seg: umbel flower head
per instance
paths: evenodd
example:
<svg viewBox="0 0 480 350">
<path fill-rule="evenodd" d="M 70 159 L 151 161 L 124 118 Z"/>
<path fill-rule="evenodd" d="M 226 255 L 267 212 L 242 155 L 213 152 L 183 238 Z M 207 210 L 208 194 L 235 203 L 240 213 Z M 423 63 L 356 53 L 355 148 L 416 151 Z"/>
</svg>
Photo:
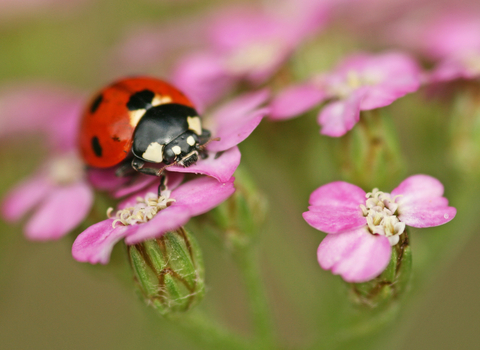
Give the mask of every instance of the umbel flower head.
<svg viewBox="0 0 480 350">
<path fill-rule="evenodd" d="M 443 197 L 443 185 L 435 178 L 425 175 L 414 175 L 405 180 L 389 194 L 376 190 L 366 194 L 361 188 L 346 182 L 333 182 L 320 187 L 311 194 L 309 210 L 303 214 L 304 219 L 313 227 L 328 234 L 321 243 L 317 251 L 318 261 L 322 268 L 342 276 L 345 281 L 356 283 L 366 282 L 381 274 L 390 261 L 391 247 L 399 243 L 399 236 L 404 233 L 406 225 L 419 228 L 438 226 L 448 222 L 454 218 L 457 209 L 449 207 L 447 199 Z"/>
</svg>

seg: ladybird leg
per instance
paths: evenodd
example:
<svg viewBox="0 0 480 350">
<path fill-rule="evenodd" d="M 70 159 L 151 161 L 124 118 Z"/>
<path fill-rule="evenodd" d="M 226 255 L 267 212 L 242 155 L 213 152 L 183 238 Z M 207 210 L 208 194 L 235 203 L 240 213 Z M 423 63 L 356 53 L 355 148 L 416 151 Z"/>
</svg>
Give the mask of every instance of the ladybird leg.
<svg viewBox="0 0 480 350">
<path fill-rule="evenodd" d="M 162 174 L 160 177 L 160 183 L 158 187 L 158 197 L 162 196 L 161 195 L 161 191 L 166 190 L 166 176 Z"/>
<path fill-rule="evenodd" d="M 129 176 L 135 173 L 130 162 L 124 162 L 116 169 L 115 174 L 118 177 L 122 177 Z"/>
<path fill-rule="evenodd" d="M 138 158 L 134 158 L 131 164 L 132 168 L 136 171 L 147 175 L 160 176 L 161 174 L 158 169 L 152 168 L 146 167 L 148 168 L 144 168 L 145 163 L 146 162 Z"/>
</svg>

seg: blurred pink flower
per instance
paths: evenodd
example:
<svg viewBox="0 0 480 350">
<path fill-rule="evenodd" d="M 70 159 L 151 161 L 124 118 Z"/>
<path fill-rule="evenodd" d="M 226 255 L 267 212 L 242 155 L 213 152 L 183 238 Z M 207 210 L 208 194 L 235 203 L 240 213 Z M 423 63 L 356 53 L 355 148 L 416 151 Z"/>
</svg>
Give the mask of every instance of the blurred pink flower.
<svg viewBox="0 0 480 350">
<path fill-rule="evenodd" d="M 426 29 L 425 35 L 427 42 L 426 49 L 432 57 L 440 58 L 439 62 L 430 75 L 431 81 L 446 81 L 460 78 L 471 79 L 480 76 L 480 11 L 475 13 L 469 12 L 462 13 L 454 12 L 447 13 L 433 21 L 430 26 Z"/>
<path fill-rule="evenodd" d="M 90 227 L 80 234 L 75 241 L 72 248 L 73 256 L 77 261 L 104 264 L 108 263 L 113 246 L 124 237 L 127 244 L 136 244 L 146 240 L 158 237 L 169 231 L 175 230 L 187 223 L 190 218 L 204 213 L 214 208 L 230 196 L 235 190 L 232 178 L 223 183 L 208 177 L 200 177 L 185 183 L 175 188 L 177 184 L 169 186 L 168 190 L 162 191 L 162 196 L 158 198 L 156 184 L 124 201 L 120 205 L 116 216 L 100 222 Z"/>
<path fill-rule="evenodd" d="M 367 194 L 357 186 L 344 182 L 333 182 L 320 187 L 311 194 L 309 211 L 303 214 L 304 219 L 312 226 L 317 229 L 328 233 L 318 248 L 318 261 L 321 267 L 326 270 L 331 270 L 333 274 L 340 274 L 346 282 L 360 283 L 370 280 L 381 274 L 390 261 L 391 246 L 398 244 L 399 237 L 404 231 L 406 225 L 419 228 L 436 226 L 444 224 L 453 219 L 456 214 L 456 209 L 448 206 L 448 201 L 443 196 L 443 185 L 435 178 L 425 175 L 414 175 L 405 180 L 389 194 L 375 190 Z"/>
<path fill-rule="evenodd" d="M 78 11 L 78 7 L 91 0 L 67 0 L 69 1 L 61 0 L 24 0 L 20 1 L 16 0 L 0 0 L 0 16 L 4 19 L 12 19 L 24 17 L 29 17 L 43 15 L 48 15 L 54 13 L 56 16 L 73 12 L 74 9 Z"/>
<path fill-rule="evenodd" d="M 414 50 L 432 61 L 436 62 L 436 66 L 427 77 L 426 81 L 447 81 L 460 78 L 470 79 L 480 75 L 480 38 L 478 34 L 480 30 L 480 3 L 475 4 L 447 4 L 447 6 L 439 4 L 396 21 L 386 30 L 384 35 L 389 43 L 394 42 L 409 49 Z"/>
<path fill-rule="evenodd" d="M 19 133 L 38 133 L 46 135 L 52 147 L 72 147 L 76 142 L 76 136 L 74 132 L 77 126 L 78 118 L 83 100 L 81 94 L 65 87 L 48 83 L 40 82 L 35 83 L 14 83 L 0 87 L 0 137 L 12 136 Z M 64 133 L 68 136 L 64 138 Z"/>
<path fill-rule="evenodd" d="M 271 118 L 277 120 L 288 119 L 298 116 L 317 105 L 327 100 L 334 99 L 335 101 L 327 103 L 318 116 L 318 123 L 322 126 L 321 133 L 329 136 L 336 137 L 342 136 L 358 122 L 361 110 L 369 110 L 386 106 L 401 97 L 418 89 L 420 85 L 421 75 L 420 69 L 416 62 L 406 54 L 395 52 L 390 52 L 376 55 L 368 54 L 358 54 L 351 56 L 344 60 L 331 72 L 313 78 L 308 82 L 289 87 L 278 95 L 271 103 Z"/>
<path fill-rule="evenodd" d="M 127 75 L 132 73 L 132 66 L 135 73 L 145 73 L 149 71 L 154 71 L 157 76 L 168 76 L 171 72 L 172 66 L 177 63 L 178 57 L 188 52 L 202 48 L 207 44 L 206 29 L 204 23 L 204 16 L 197 14 L 196 15 L 162 22 L 161 24 L 139 24 L 130 26 L 125 29 L 125 35 L 120 42 L 113 50 L 104 69 L 111 70 L 111 75 L 119 75 L 119 71 L 125 71 Z"/>
<path fill-rule="evenodd" d="M 275 11 L 271 8 L 261 9 L 242 7 L 232 7 L 216 13 L 215 18 L 211 19 L 207 25 L 211 44 L 202 51 L 189 55 L 180 61 L 173 75 L 173 82 L 196 100 L 206 105 L 210 104 L 230 91 L 237 82 L 243 80 L 256 85 L 263 83 L 274 74 L 306 37 L 316 32 L 325 21 L 325 11 L 318 10 L 314 16 L 312 11 L 301 11 L 286 13 L 287 7 L 276 6 Z M 292 9 L 291 2 L 280 2 L 289 6 L 288 9 Z"/>
<path fill-rule="evenodd" d="M 80 224 L 89 212 L 93 202 L 93 192 L 84 178 L 83 164 L 75 153 L 64 152 L 47 160 L 43 168 L 35 174 L 19 184 L 7 194 L 2 203 L 1 211 L 5 220 L 12 222 L 17 221 L 34 208 L 34 213 L 25 226 L 25 235 L 32 240 L 54 240 L 62 237 Z"/>
<path fill-rule="evenodd" d="M 41 169 L 19 184 L 8 193 L 2 203 L 1 212 L 7 221 L 17 221 L 34 208 L 35 212 L 25 226 L 25 233 L 28 238 L 34 240 L 47 240 L 60 238 L 76 227 L 87 215 L 93 202 L 93 193 L 85 179 L 84 168 L 83 164 L 76 153 L 77 125 L 79 120 L 81 99 L 78 95 L 63 88 L 45 84 L 32 84 L 6 89 L 0 94 L 0 117 L 4 127 L 1 131 L 10 135 L 16 132 L 45 133 L 50 147 L 51 156 L 43 162 Z"/>
</svg>

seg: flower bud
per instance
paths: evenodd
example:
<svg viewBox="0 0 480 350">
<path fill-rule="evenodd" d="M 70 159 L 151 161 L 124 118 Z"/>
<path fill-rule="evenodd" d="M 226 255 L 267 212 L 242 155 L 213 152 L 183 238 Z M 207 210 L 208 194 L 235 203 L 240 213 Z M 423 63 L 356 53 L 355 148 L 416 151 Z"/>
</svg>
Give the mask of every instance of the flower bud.
<svg viewBox="0 0 480 350">
<path fill-rule="evenodd" d="M 156 239 L 145 241 L 136 245 L 128 246 L 128 251 L 136 282 L 146 302 L 154 307 L 163 315 L 186 311 L 196 304 L 203 298 L 205 290 L 204 281 L 204 267 L 201 252 L 195 239 L 183 227 L 175 231 L 169 232 Z"/>
<path fill-rule="evenodd" d="M 246 247 L 254 240 L 256 235 L 265 222 L 267 211 L 267 203 L 264 196 L 244 169 L 239 167 L 235 173 L 235 193 L 231 196 L 223 203 L 208 213 L 205 218 L 207 222 L 203 222 L 202 229 L 206 229 L 214 232 L 216 236 L 221 238 L 230 249 L 236 249 Z"/>
<path fill-rule="evenodd" d="M 397 298 L 407 289 L 410 278 L 412 262 L 411 250 L 408 239 L 407 232 L 405 232 L 400 237 L 399 243 L 392 247 L 392 256 L 389 264 L 382 274 L 373 280 L 363 283 L 352 284 L 352 296 L 355 303 L 376 307 L 387 304 Z"/>
</svg>

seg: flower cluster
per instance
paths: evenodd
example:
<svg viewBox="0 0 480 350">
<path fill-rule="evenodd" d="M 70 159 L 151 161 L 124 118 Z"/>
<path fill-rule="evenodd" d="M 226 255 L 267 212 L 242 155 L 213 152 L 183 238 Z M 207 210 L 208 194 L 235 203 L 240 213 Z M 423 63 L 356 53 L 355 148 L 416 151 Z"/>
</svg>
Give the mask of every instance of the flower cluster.
<svg viewBox="0 0 480 350">
<path fill-rule="evenodd" d="M 105 192 L 114 205 L 100 222 L 95 214 L 96 222 L 78 235 L 72 247 L 73 258 L 82 262 L 107 264 L 115 243 L 124 240 L 129 247 L 130 258 L 141 267 L 145 245 L 159 249 L 157 240 L 190 242 L 182 227 L 193 217 L 204 214 L 218 206 L 235 192 L 235 173 L 241 161 L 239 145 L 255 130 L 264 117 L 277 121 L 294 118 L 316 108 L 320 133 L 332 137 L 343 137 L 360 121 L 362 112 L 383 108 L 427 84 L 463 78 L 471 79 L 480 77 L 480 13 L 439 11 L 420 24 L 407 16 L 391 22 L 383 18 L 357 16 L 358 8 L 377 8 L 384 18 L 394 15 L 393 5 L 403 14 L 413 2 L 395 1 L 387 5 L 375 0 L 348 1 L 283 0 L 245 6 L 228 6 L 207 15 L 202 20 L 173 22 L 161 27 L 163 36 L 157 40 L 158 32 L 145 34 L 141 29 L 130 34 L 121 49 L 115 51 L 122 61 L 140 66 L 181 51 L 169 70 L 171 82 L 190 97 L 203 119 L 188 115 L 179 129 L 184 130 L 167 140 L 147 142 L 146 154 L 154 153 L 156 157 L 142 159 L 127 148 L 128 144 L 122 151 L 122 163 L 110 168 L 89 168 L 79 159 L 77 142 L 83 101 L 82 94 L 55 87 L 35 84 L 0 90 L 0 137 L 27 132 L 41 132 L 47 140 L 49 153 L 39 170 L 7 193 L 1 207 L 2 216 L 9 221 L 16 221 L 33 211 L 25 226 L 25 235 L 32 240 L 59 239 L 79 226 L 91 213 L 96 192 Z M 309 210 L 302 215 L 309 225 L 328 234 L 318 247 L 318 261 L 321 267 L 353 283 L 366 282 L 382 274 L 391 260 L 393 247 L 399 247 L 408 235 L 407 226 L 419 228 L 445 224 L 455 217 L 456 211 L 443 196 L 443 184 L 428 175 L 416 175 L 408 178 L 388 194 L 376 188 L 367 193 L 355 185 L 340 181 L 321 186 L 311 194 Z M 323 47 L 313 39 L 319 39 L 325 26 L 343 16 L 351 19 L 353 28 L 374 19 L 375 27 L 390 28 L 379 35 L 402 45 L 404 52 L 385 44 L 386 51 L 349 53 L 328 72 L 310 72 L 301 62 L 310 52 L 309 45 Z M 344 163 L 356 170 L 358 183 L 371 174 L 394 163 L 387 128 L 369 128 L 366 122 L 358 139 L 350 138 L 349 150 L 358 152 Z M 172 103 L 172 98 L 164 101 L 149 89 L 138 90 L 126 97 L 128 102 L 119 103 L 126 117 L 121 122 L 134 134 L 140 120 L 154 108 Z M 241 221 L 253 223 L 263 220 L 244 220 L 236 211 L 255 215 L 242 194 L 227 210 L 216 217 L 226 231 Z M 100 148 L 97 136 L 87 136 L 86 143 L 100 157 L 109 150 Z M 165 272 L 161 261 L 144 268 L 157 277 Z M 428 73 L 420 66 L 419 51 L 432 63 L 433 69 Z M 184 167 L 172 162 L 179 154 L 187 154 L 188 166 Z M 105 97 L 101 93 L 87 109 L 93 114 Z M 299 161 L 310 160 L 303 149 L 291 147 Z M 145 159 L 159 160 L 158 168 L 143 168 Z M 180 143 L 178 134 L 191 147 L 186 153 L 174 141 Z M 190 250 L 187 264 L 198 266 Z M 167 159 L 162 152 L 170 146 L 173 157 Z M 124 174 L 122 170 L 133 157 L 134 162 Z M 113 133 L 107 140 L 115 142 L 121 138 Z M 161 179 L 140 173 L 147 173 L 163 174 Z M 156 287 L 165 285 L 165 280 L 157 280 Z M 129 108 L 138 102 L 143 108 Z M 170 126 L 159 122 L 161 130 Z M 151 291 L 150 295 L 158 295 L 160 290 Z M 272 98 L 270 91 L 278 91 Z"/>
</svg>

